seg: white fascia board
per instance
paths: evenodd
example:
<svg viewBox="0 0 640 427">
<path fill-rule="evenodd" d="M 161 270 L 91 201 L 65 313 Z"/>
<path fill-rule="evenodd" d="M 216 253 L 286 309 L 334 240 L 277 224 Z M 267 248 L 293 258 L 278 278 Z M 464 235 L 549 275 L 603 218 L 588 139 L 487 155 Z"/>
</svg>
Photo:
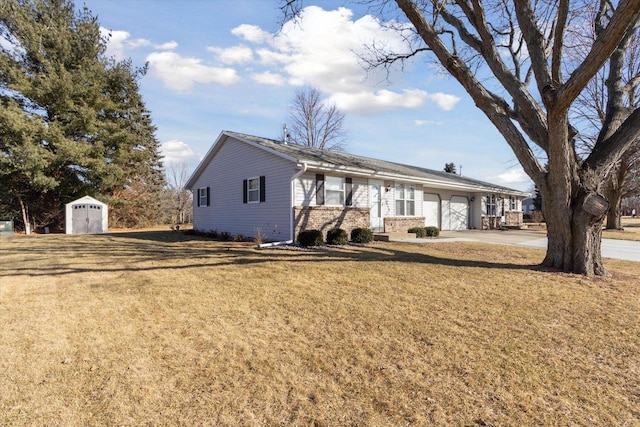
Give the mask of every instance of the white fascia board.
<svg viewBox="0 0 640 427">
<path fill-rule="evenodd" d="M 388 179 L 421 184 L 433 188 L 464 190 L 470 192 L 485 192 L 524 196 L 529 194 L 516 190 L 510 190 L 502 188 L 464 183 L 458 183 L 433 179 L 397 174 L 383 172 L 379 172 L 374 170 L 352 168 L 324 163 L 307 162 L 309 169 L 313 169 L 326 172 L 333 172 L 380 179 Z"/>
</svg>

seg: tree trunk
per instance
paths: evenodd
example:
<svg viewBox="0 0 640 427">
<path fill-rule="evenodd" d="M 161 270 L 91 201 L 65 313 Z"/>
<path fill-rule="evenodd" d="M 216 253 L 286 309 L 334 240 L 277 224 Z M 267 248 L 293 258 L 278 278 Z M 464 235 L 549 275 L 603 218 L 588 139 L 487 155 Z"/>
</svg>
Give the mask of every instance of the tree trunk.
<svg viewBox="0 0 640 427">
<path fill-rule="evenodd" d="M 606 219 L 606 229 L 615 230 L 622 230 L 621 211 L 622 195 L 620 191 L 613 190 L 607 193 L 607 199 L 609 200 L 610 206 Z"/>
<path fill-rule="evenodd" d="M 559 200 L 553 198 L 554 194 L 543 195 L 543 209 L 547 225 L 548 246 L 546 256 L 542 264 L 543 267 L 590 276 L 596 275 L 600 276 L 608 274 L 602 263 L 601 246 L 602 227 L 609 203 L 601 196 L 590 192 L 573 198 L 565 209 L 557 207 Z"/>
<path fill-rule="evenodd" d="M 28 213 L 28 210 L 23 201 L 21 196 L 19 194 L 18 196 L 19 204 L 20 204 L 23 221 L 25 229 L 25 235 L 30 235 L 31 228 L 30 225 L 30 221 Z"/>
</svg>

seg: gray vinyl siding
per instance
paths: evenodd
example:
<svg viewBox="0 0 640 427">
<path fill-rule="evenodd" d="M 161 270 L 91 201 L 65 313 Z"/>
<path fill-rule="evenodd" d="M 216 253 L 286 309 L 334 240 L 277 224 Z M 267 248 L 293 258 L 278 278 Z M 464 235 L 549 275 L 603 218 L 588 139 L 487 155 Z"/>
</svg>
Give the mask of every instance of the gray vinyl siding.
<svg viewBox="0 0 640 427">
<path fill-rule="evenodd" d="M 321 173 L 325 175 L 336 176 L 350 176 L 352 179 L 352 207 L 368 207 L 368 179 L 365 177 L 359 177 L 328 172 L 307 171 L 296 180 L 295 187 L 295 206 L 316 206 L 316 199 L 315 195 L 316 189 L 316 174 Z"/>
<path fill-rule="evenodd" d="M 249 237 L 254 237 L 259 227 L 266 238 L 276 240 L 286 240 L 290 239 L 291 178 L 295 173 L 295 163 L 242 142 L 228 137 L 194 184 L 194 228 L 203 231 L 229 232 L 234 235 L 240 234 Z M 243 180 L 260 177 L 265 175 L 265 203 L 243 203 Z M 197 206 L 197 189 L 210 186 L 210 206 Z"/>
</svg>

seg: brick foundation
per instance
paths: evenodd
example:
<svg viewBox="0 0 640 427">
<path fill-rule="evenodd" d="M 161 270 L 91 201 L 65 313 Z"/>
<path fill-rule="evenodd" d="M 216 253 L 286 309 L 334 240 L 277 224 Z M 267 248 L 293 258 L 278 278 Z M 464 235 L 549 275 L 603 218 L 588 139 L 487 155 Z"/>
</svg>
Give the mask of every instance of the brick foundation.
<svg viewBox="0 0 640 427">
<path fill-rule="evenodd" d="M 518 226 L 523 225 L 523 213 L 520 211 L 509 211 L 505 213 L 505 220 L 504 224 L 502 222 L 502 217 L 492 217 L 482 216 L 482 230 L 497 229 L 504 225 L 509 227 Z"/>
<path fill-rule="evenodd" d="M 351 207 L 347 208 L 319 206 L 312 206 L 302 207 L 298 206 L 294 208 L 294 227 L 296 239 L 300 231 L 314 229 L 322 231 L 325 237 L 328 230 L 336 227 L 344 229 L 350 237 L 353 228 L 370 228 L 370 208 L 357 208 Z"/>
<path fill-rule="evenodd" d="M 416 227 L 425 227 L 425 217 L 384 217 L 384 230 L 386 233 L 395 232 L 407 232 L 408 229 Z"/>
</svg>

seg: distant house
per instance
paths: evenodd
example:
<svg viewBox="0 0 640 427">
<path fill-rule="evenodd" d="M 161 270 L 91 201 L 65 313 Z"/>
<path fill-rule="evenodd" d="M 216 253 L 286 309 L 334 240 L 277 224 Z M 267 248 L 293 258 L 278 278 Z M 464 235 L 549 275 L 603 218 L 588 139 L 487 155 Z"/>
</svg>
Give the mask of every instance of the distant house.
<svg viewBox="0 0 640 427">
<path fill-rule="evenodd" d="M 365 227 L 386 232 L 404 231 L 415 226 L 436 226 L 443 230 L 488 229 L 504 225 L 517 226 L 523 223 L 522 202 L 530 194 L 489 183 L 449 173 L 338 152 L 316 149 L 224 130 L 189 179 L 186 185 L 194 194 L 194 228 L 203 231 L 217 231 L 281 241 L 294 240 L 300 231 L 306 229 L 319 229 L 325 232 L 337 226 L 349 231 L 355 227 Z"/>
<path fill-rule="evenodd" d="M 535 209 L 534 198 L 528 197 L 530 198 L 525 198 L 522 202 L 522 210 L 524 215 L 528 215 L 532 213 Z"/>
</svg>

